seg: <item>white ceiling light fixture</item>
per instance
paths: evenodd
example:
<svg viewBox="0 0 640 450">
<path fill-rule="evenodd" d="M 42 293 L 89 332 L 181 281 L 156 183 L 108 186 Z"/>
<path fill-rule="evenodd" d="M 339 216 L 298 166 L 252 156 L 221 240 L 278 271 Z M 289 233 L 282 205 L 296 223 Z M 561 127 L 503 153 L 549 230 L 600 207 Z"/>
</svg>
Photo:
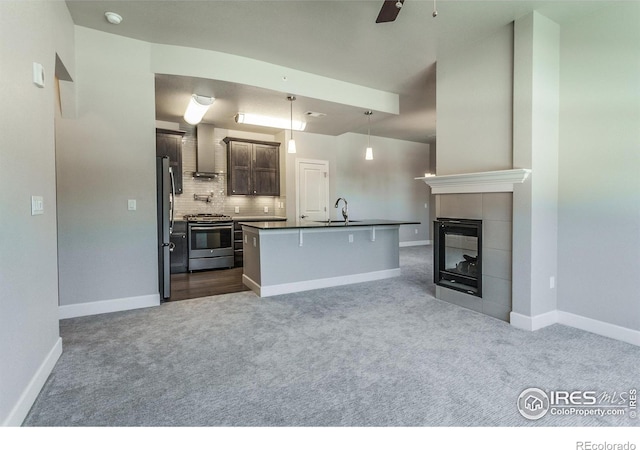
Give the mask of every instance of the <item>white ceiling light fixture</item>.
<svg viewBox="0 0 640 450">
<path fill-rule="evenodd" d="M 214 97 L 210 97 L 193 94 L 188 105 L 184 115 L 184 118 L 186 122 L 192 125 L 196 125 L 200 122 L 207 111 L 214 101 L 215 99 Z"/>
<path fill-rule="evenodd" d="M 123 19 L 120 15 L 114 12 L 104 12 L 107 21 L 112 24 L 117 25 L 121 23 Z"/>
<path fill-rule="evenodd" d="M 288 96 L 287 98 L 290 102 L 290 133 L 291 133 L 289 142 L 288 143 L 288 153 L 292 154 L 297 152 L 296 145 L 295 141 L 293 137 L 293 110 L 292 112 L 293 103 L 296 99 L 296 97 L 294 96 Z"/>
<path fill-rule="evenodd" d="M 237 113 L 234 118 L 237 123 L 284 129 L 292 129 L 298 131 L 303 131 L 306 127 L 306 122 L 300 121 L 292 121 L 285 119 L 246 113 Z"/>
<path fill-rule="evenodd" d="M 364 112 L 368 119 L 368 145 L 366 149 L 365 156 L 365 160 L 373 160 L 373 150 L 370 143 L 370 118 L 373 113 L 371 110 Z"/>
</svg>

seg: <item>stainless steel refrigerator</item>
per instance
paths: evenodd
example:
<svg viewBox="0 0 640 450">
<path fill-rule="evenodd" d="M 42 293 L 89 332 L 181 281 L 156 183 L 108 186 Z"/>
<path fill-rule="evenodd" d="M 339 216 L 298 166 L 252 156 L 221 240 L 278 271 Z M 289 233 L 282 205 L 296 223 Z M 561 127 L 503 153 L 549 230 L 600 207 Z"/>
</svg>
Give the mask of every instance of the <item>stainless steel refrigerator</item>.
<svg viewBox="0 0 640 450">
<path fill-rule="evenodd" d="M 159 285 L 159 292 L 162 299 L 168 299 L 171 293 L 170 268 L 170 259 L 171 245 L 170 238 L 174 221 L 174 210 L 175 184 L 172 171 L 168 157 L 157 157 L 157 203 L 158 249 Z"/>
</svg>

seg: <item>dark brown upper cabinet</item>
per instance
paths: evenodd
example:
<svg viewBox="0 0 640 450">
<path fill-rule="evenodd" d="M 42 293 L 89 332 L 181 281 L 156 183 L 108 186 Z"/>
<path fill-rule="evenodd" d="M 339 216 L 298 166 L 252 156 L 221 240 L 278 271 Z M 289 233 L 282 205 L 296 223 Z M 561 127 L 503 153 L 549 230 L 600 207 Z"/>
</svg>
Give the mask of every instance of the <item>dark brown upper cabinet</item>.
<svg viewBox="0 0 640 450">
<path fill-rule="evenodd" d="M 227 195 L 247 195 L 280 196 L 279 143 L 232 138 L 227 137 L 223 140 L 227 145 L 228 150 L 227 161 Z"/>
<path fill-rule="evenodd" d="M 185 132 L 181 131 L 161 129 L 156 129 L 156 156 L 165 156 L 169 157 L 170 163 L 174 177 L 176 194 L 181 194 L 183 190 L 182 152 L 182 142 Z"/>
</svg>

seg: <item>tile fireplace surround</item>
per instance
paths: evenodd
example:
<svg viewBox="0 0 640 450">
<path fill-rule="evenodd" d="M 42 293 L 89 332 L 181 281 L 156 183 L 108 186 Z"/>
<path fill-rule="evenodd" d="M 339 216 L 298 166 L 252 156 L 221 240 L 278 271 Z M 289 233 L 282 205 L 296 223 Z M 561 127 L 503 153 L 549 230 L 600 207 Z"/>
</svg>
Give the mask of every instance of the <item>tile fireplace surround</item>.
<svg viewBox="0 0 640 450">
<path fill-rule="evenodd" d="M 512 238 L 512 193 L 506 192 L 500 193 L 442 194 L 436 196 L 436 216 L 441 217 L 482 220 L 483 229 L 482 236 L 482 298 L 444 287 L 436 286 L 436 298 L 492 316 L 508 322 L 511 310 Z"/>
<path fill-rule="evenodd" d="M 418 178 L 430 186 L 436 198 L 435 212 L 437 217 L 441 217 L 482 220 L 483 227 L 482 252 L 482 298 L 436 285 L 436 298 L 509 322 L 509 318 L 512 307 L 512 232 L 513 210 L 513 185 L 523 182 L 531 172 L 525 168 L 492 172 Z"/>
</svg>

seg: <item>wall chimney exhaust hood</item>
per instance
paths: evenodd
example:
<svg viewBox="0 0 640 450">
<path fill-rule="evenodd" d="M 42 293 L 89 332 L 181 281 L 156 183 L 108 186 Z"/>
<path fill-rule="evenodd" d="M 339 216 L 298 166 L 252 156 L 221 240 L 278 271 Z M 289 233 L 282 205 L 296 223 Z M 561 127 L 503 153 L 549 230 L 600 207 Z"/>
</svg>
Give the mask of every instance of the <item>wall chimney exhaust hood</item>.
<svg viewBox="0 0 640 450">
<path fill-rule="evenodd" d="M 195 178 L 204 178 L 211 179 L 217 177 L 218 175 L 215 171 L 215 160 L 214 125 L 201 123 L 197 125 L 197 140 L 196 163 L 196 172 L 192 173 Z"/>
</svg>

